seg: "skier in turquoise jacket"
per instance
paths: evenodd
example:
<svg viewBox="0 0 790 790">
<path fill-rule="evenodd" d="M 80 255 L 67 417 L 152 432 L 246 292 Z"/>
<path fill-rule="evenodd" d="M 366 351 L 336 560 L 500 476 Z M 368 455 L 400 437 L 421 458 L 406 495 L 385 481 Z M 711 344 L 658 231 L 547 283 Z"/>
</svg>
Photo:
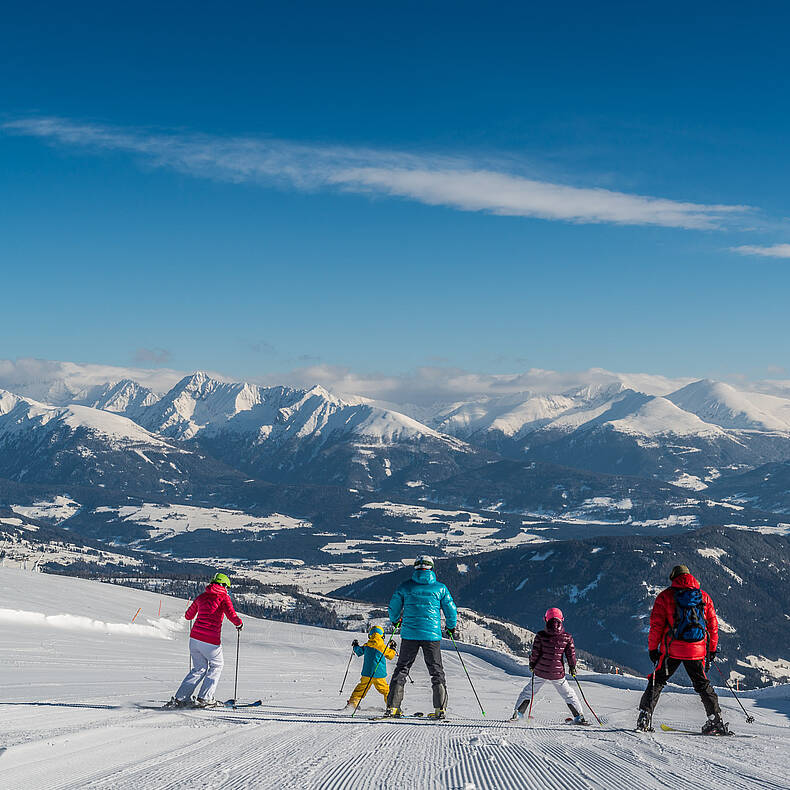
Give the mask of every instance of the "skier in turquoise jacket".
<svg viewBox="0 0 790 790">
<path fill-rule="evenodd" d="M 347 703 L 347 709 L 356 709 L 371 686 L 381 693 L 386 701 L 389 691 L 389 687 L 386 680 L 387 671 L 386 661 L 395 658 L 396 643 L 392 640 L 386 645 L 383 638 L 384 632 L 380 626 L 374 626 L 370 629 L 367 643 L 361 646 L 355 638 L 352 644 L 352 648 L 356 656 L 364 658 L 360 681 L 353 691 Z"/>
<path fill-rule="evenodd" d="M 444 718 L 447 701 L 446 681 L 442 661 L 440 648 L 442 635 L 441 614 L 445 616 L 446 631 L 452 635 L 457 624 L 457 608 L 447 587 L 437 581 L 433 570 L 434 564 L 431 557 L 424 555 L 415 560 L 412 578 L 398 586 L 389 604 L 389 617 L 394 627 L 400 623 L 402 640 L 400 654 L 391 681 L 387 704 L 387 715 L 397 717 L 401 715 L 401 707 L 406 679 L 421 647 L 432 682 L 434 712 L 428 715 L 432 718 Z"/>
</svg>

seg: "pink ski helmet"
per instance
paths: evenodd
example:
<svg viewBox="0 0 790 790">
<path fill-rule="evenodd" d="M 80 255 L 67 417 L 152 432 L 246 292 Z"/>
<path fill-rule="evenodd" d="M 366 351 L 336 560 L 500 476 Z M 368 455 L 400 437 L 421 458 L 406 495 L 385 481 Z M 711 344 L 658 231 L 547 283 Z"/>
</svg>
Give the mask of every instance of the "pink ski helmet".
<svg viewBox="0 0 790 790">
<path fill-rule="evenodd" d="M 559 608 L 555 607 L 550 607 L 546 612 L 544 616 L 544 621 L 548 623 L 552 619 L 557 619 L 564 622 L 564 617 L 562 612 Z"/>
</svg>

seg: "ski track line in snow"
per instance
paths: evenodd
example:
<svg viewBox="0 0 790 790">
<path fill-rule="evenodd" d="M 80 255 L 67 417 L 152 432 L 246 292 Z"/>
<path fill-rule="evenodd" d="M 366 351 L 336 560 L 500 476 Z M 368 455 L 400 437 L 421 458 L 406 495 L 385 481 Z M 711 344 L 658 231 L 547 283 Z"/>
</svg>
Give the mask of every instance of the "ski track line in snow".
<svg viewBox="0 0 790 790">
<path fill-rule="evenodd" d="M 255 730 L 252 739 L 247 731 L 219 724 L 221 731 L 214 736 L 174 752 L 168 751 L 138 762 L 133 767 L 125 767 L 84 786 L 86 790 L 132 789 L 137 790 L 170 790 L 200 788 L 240 788 L 276 786 L 279 781 L 277 760 L 300 752 L 299 746 L 304 740 L 303 734 L 283 732 L 280 728 L 266 737 L 254 723 L 249 729 Z"/>
<path fill-rule="evenodd" d="M 41 740 L 15 747 L 13 754 L 17 759 L 17 766 L 6 768 L 6 761 L 0 764 L 0 782 L 9 781 L 8 786 L 23 786 L 29 788 L 46 788 L 50 790 L 80 790 L 95 778 L 108 770 L 99 766 L 112 760 L 116 769 L 118 764 L 135 765 L 139 762 L 139 749 L 145 749 L 149 742 L 155 743 L 159 753 L 182 754 L 203 748 L 206 741 L 221 737 L 215 734 L 196 739 L 193 732 L 187 732 L 171 723 L 152 729 L 144 726 L 136 729 L 123 722 L 112 725 Z M 187 738 L 187 743 L 182 746 L 175 745 L 171 737 Z M 162 729 L 170 729 L 169 735 L 162 734 Z"/>
</svg>

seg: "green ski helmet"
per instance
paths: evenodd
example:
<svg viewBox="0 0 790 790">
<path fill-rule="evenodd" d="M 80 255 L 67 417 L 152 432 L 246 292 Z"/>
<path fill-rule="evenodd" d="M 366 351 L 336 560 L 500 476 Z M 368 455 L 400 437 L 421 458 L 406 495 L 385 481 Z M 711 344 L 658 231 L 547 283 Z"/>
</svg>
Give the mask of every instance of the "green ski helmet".
<svg viewBox="0 0 790 790">
<path fill-rule="evenodd" d="M 211 580 L 210 583 L 217 583 L 229 588 L 231 587 L 230 579 L 226 574 L 222 573 L 216 573 Z"/>
</svg>

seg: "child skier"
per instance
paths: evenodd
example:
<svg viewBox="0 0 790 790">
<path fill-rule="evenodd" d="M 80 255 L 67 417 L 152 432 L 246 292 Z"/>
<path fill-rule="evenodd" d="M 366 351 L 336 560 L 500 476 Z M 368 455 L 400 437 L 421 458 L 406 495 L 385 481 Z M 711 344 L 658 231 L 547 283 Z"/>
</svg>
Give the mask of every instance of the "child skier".
<svg viewBox="0 0 790 790">
<path fill-rule="evenodd" d="M 362 671 L 360 681 L 354 689 L 346 705 L 346 709 L 355 709 L 364 697 L 371 686 L 381 693 L 386 700 L 389 690 L 389 686 L 386 680 L 386 660 L 394 659 L 396 644 L 393 640 L 386 646 L 383 639 L 384 631 L 378 626 L 374 626 L 370 629 L 368 640 L 364 646 L 360 646 L 357 640 L 352 641 L 353 652 L 359 657 L 364 656 Z"/>
<path fill-rule="evenodd" d="M 190 605 L 184 615 L 187 620 L 196 619 L 191 629 L 189 642 L 192 668 L 182 682 L 174 697 L 167 703 L 166 707 L 183 707 L 192 703 L 192 694 L 201 683 L 199 694 L 195 703 L 198 707 L 213 707 L 219 704 L 213 697 L 224 665 L 223 653 L 221 645 L 221 629 L 224 615 L 241 631 L 243 623 L 236 613 L 229 595 L 230 581 L 225 573 L 216 573 L 206 588 Z"/>
<path fill-rule="evenodd" d="M 529 708 L 532 698 L 546 682 L 550 682 L 564 699 L 573 716 L 573 724 L 587 725 L 578 697 L 566 679 L 564 660 L 567 660 L 570 674 L 575 677 L 576 665 L 576 657 L 573 637 L 563 629 L 564 616 L 559 608 L 553 607 L 547 610 L 544 616 L 546 627 L 535 636 L 529 662 L 533 675 L 531 682 L 525 686 L 518 697 L 513 715 L 511 720 L 521 719 Z"/>
</svg>

